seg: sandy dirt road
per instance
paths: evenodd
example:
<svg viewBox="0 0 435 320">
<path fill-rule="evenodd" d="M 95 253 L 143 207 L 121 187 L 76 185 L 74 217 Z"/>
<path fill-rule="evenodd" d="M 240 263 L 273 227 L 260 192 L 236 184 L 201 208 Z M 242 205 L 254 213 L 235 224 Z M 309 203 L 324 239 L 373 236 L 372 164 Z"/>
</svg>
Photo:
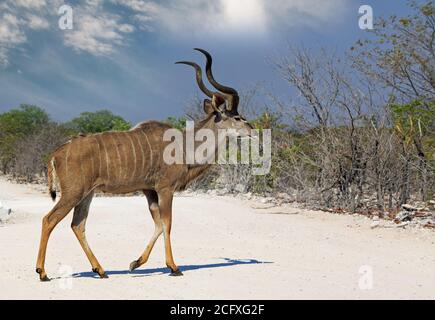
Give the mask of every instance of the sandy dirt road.
<svg viewBox="0 0 435 320">
<path fill-rule="evenodd" d="M 106 269 L 109 279 L 96 278 L 70 227 L 71 213 L 56 228 L 49 242 L 46 269 L 53 281 L 41 284 L 34 270 L 39 240 L 41 220 L 53 205 L 49 196 L 26 186 L 11 184 L 0 178 L 0 200 L 15 211 L 13 217 L 0 228 L 0 299 L 268 299 L 330 299 L 435 298 L 435 233 L 428 230 L 370 229 L 370 220 L 357 216 L 341 216 L 289 207 L 254 209 L 255 203 L 228 197 L 177 197 L 174 201 L 174 218 L 172 236 L 175 259 L 184 273 L 184 277 L 169 277 L 164 262 L 163 240 L 159 239 L 148 263 L 131 274 L 128 270 L 129 263 L 140 255 L 153 231 L 153 224 L 144 197 L 98 197 L 93 200 L 87 226 L 88 242 L 102 265 Z"/>
</svg>

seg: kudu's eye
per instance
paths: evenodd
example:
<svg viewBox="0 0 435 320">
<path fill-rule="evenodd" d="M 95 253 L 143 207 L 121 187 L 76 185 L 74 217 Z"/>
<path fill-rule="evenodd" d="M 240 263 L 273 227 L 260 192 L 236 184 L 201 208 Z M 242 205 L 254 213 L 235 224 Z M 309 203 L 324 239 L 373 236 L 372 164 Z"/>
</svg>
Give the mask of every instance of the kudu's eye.
<svg viewBox="0 0 435 320">
<path fill-rule="evenodd" d="M 215 118 L 214 121 L 216 122 L 220 122 L 222 119 L 222 114 L 220 112 L 216 112 Z"/>
</svg>

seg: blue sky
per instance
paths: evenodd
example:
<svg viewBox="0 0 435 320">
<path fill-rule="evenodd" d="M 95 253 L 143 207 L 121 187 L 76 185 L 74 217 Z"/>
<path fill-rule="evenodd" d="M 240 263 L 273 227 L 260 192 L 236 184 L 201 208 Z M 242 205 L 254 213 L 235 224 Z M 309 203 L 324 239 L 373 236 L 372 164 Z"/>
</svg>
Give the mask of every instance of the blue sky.
<svg viewBox="0 0 435 320">
<path fill-rule="evenodd" d="M 179 60 L 193 60 L 203 65 L 204 57 L 191 48 L 200 47 L 212 53 L 214 60 L 214 75 L 220 82 L 241 89 L 259 84 L 277 96 L 291 98 L 291 91 L 270 65 L 270 60 L 286 52 L 288 44 L 317 49 L 322 47 L 339 52 L 346 50 L 359 38 L 366 36 L 366 32 L 358 27 L 358 8 L 363 4 L 373 6 L 374 18 L 392 14 L 405 15 L 410 13 L 405 1 L 391 0 L 376 1 L 338 0 L 157 0 L 90 0 L 74 1 L 52 0 L 0 0 L 0 113 L 24 103 L 35 104 L 44 108 L 54 120 L 63 121 L 76 116 L 81 112 L 108 109 L 134 123 L 147 119 L 163 119 L 171 115 L 182 115 L 187 102 L 198 92 L 192 70 L 187 66 L 173 64 Z M 65 3 L 73 8 L 73 30 L 60 30 L 58 10 Z"/>
</svg>

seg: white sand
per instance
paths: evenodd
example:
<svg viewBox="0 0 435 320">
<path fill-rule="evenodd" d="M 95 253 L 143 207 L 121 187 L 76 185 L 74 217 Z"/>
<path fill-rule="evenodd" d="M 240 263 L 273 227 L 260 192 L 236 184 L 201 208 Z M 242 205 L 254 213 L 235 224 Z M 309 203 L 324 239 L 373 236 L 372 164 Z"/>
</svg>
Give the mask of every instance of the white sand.
<svg viewBox="0 0 435 320">
<path fill-rule="evenodd" d="M 275 299 L 323 298 L 366 299 L 400 298 L 404 299 L 435 298 L 435 232 L 427 230 L 370 229 L 370 220 L 356 216 L 343 216 L 291 208 L 252 209 L 250 202 L 227 197 L 177 197 L 174 202 L 172 241 L 175 259 L 184 273 L 184 277 L 169 277 L 164 261 L 163 240 L 159 239 L 148 263 L 132 273 L 128 272 L 129 263 L 141 254 L 153 231 L 153 225 L 144 197 L 100 197 L 93 200 L 87 226 L 87 237 L 91 247 L 102 265 L 106 269 L 109 279 L 97 279 L 90 271 L 90 266 L 70 227 L 72 213 L 55 229 L 49 242 L 46 269 L 49 276 L 54 280 L 42 284 L 34 270 L 39 240 L 41 220 L 53 205 L 49 196 L 27 186 L 11 184 L 0 178 L 0 199 L 14 210 L 13 218 L 0 228 L 0 299 L 7 299 Z M 372 269 L 372 288 L 364 290 L 371 282 L 361 280 L 360 268 L 365 265 Z M 67 276 L 71 269 L 74 276 Z"/>
</svg>

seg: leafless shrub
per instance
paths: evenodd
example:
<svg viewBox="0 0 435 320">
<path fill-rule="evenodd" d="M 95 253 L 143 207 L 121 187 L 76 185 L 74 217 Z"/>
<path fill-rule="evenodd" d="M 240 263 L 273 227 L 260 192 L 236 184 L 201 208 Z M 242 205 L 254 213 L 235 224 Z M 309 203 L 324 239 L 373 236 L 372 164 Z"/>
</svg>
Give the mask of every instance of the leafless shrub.
<svg viewBox="0 0 435 320">
<path fill-rule="evenodd" d="M 14 163 L 13 174 L 14 178 L 30 182 L 40 179 L 46 179 L 47 163 L 49 155 L 55 148 L 65 142 L 68 138 L 68 133 L 66 129 L 54 123 L 51 123 L 36 132 L 28 136 L 17 144 L 16 148 L 17 148 L 19 156 Z"/>
<path fill-rule="evenodd" d="M 422 172 L 417 149 L 404 137 L 397 133 L 388 107 L 388 101 L 383 97 L 383 93 L 370 78 L 356 73 L 338 58 L 325 52 L 320 57 L 312 54 L 309 50 L 292 48 L 288 57 L 280 59 L 274 64 L 277 70 L 289 84 L 299 92 L 300 99 L 296 105 L 288 108 L 297 132 L 287 141 L 274 140 L 276 158 L 273 164 L 273 170 L 280 172 L 276 176 L 276 187 L 291 186 L 297 191 L 298 199 L 328 207 L 340 207 L 353 212 L 358 211 L 376 209 L 382 212 L 404 203 L 414 195 L 423 181 L 426 191 L 433 182 L 433 177 L 426 172 Z M 305 193 L 304 198 L 299 195 Z"/>
</svg>

